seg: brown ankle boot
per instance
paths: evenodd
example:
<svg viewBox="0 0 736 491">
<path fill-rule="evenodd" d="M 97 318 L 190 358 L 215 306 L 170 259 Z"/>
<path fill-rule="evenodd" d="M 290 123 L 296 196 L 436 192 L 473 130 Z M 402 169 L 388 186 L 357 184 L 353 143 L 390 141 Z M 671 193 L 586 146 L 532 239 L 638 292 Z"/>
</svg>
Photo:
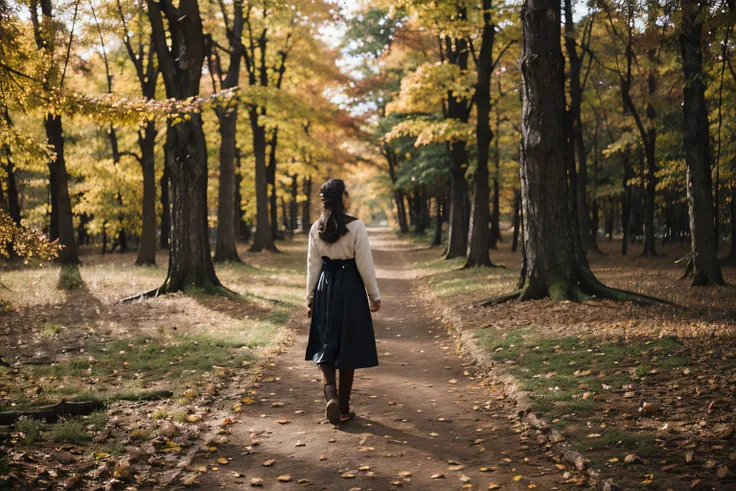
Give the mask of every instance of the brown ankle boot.
<svg viewBox="0 0 736 491">
<path fill-rule="evenodd" d="M 331 424 L 336 425 L 340 424 L 340 415 L 338 397 L 337 388 L 333 384 L 324 385 L 324 394 L 327 401 L 325 417 L 328 419 Z"/>
</svg>

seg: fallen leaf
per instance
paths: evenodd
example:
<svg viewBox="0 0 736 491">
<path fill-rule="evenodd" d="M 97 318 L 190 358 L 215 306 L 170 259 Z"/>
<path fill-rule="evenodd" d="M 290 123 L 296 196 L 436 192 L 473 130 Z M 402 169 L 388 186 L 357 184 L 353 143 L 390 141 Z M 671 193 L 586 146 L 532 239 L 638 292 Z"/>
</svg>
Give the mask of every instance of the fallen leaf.
<svg viewBox="0 0 736 491">
<path fill-rule="evenodd" d="M 359 467 L 360 472 L 361 471 L 366 471 L 370 470 L 370 466 L 366 465 L 363 465 Z"/>
<path fill-rule="evenodd" d="M 412 472 L 410 471 L 403 471 L 399 473 L 399 476 L 403 478 L 407 478 L 412 476 Z"/>
<path fill-rule="evenodd" d="M 306 446 L 306 443 L 300 440 L 296 442 L 295 447 L 302 447 Z"/>
<path fill-rule="evenodd" d="M 291 422 L 287 419 L 280 419 L 279 418 L 278 423 L 282 425 L 288 424 Z"/>
<path fill-rule="evenodd" d="M 523 477 L 522 475 L 517 475 L 513 477 L 513 481 L 516 482 L 517 482 L 524 478 Z"/>
<path fill-rule="evenodd" d="M 353 479 L 356 477 L 354 473 L 346 472 L 341 475 L 341 477 L 344 479 Z"/>
<path fill-rule="evenodd" d="M 490 483 L 488 488 L 489 490 L 493 490 L 500 489 L 502 486 L 498 484 L 494 483 Z"/>
<path fill-rule="evenodd" d="M 310 482 L 309 479 L 305 478 L 302 478 L 297 481 L 298 484 L 305 484 Z"/>
<path fill-rule="evenodd" d="M 227 458 L 222 457 L 217 459 L 217 462 L 222 465 L 227 465 L 229 462 Z"/>
<path fill-rule="evenodd" d="M 292 479 L 290 475 L 288 475 L 284 474 L 286 475 L 281 475 L 277 477 L 277 480 L 280 482 L 288 482 L 292 481 Z"/>
<path fill-rule="evenodd" d="M 276 459 L 270 459 L 263 462 L 263 466 L 269 467 L 271 466 L 275 463 Z"/>
<path fill-rule="evenodd" d="M 440 473 L 436 473 L 431 476 L 431 479 L 441 479 L 445 477 L 444 474 Z"/>
<path fill-rule="evenodd" d="M 264 483 L 263 485 L 264 482 L 262 478 L 256 478 L 258 477 L 254 478 L 251 478 L 250 482 L 250 486 L 257 487 L 263 487 Z"/>
</svg>

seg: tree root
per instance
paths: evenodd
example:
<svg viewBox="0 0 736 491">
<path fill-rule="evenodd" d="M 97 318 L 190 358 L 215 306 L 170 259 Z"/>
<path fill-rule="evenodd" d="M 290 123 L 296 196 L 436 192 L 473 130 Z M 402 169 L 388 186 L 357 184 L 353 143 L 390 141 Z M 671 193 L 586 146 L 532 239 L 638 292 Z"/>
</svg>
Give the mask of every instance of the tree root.
<svg viewBox="0 0 736 491">
<path fill-rule="evenodd" d="M 510 293 L 491 298 L 477 305 L 484 307 L 493 306 L 512 300 L 524 301 L 543 298 L 549 296 L 554 303 L 565 301 L 572 301 L 582 303 L 595 299 L 603 300 L 626 301 L 641 305 L 669 305 L 676 306 L 672 302 L 643 294 L 636 293 L 605 286 L 589 271 L 581 271 L 577 282 L 572 283 L 562 279 L 547 285 L 540 284 L 533 280 L 524 281 L 522 288 Z"/>
<path fill-rule="evenodd" d="M 0 412 L 0 425 L 10 425 L 14 423 L 22 417 L 28 417 L 52 423 L 56 422 L 61 416 L 71 415 L 75 416 L 86 415 L 98 410 L 104 409 L 104 403 L 100 401 L 68 402 L 62 399 L 59 403 L 33 410 L 21 410 Z"/>
<path fill-rule="evenodd" d="M 167 282 L 162 285 L 152 290 L 145 292 L 125 297 L 119 300 L 120 303 L 132 302 L 133 301 L 154 298 L 168 293 L 168 284 Z"/>
<path fill-rule="evenodd" d="M 175 292 L 180 290 L 171 290 L 168 279 L 164 283 L 164 284 L 152 290 L 122 298 L 118 302 L 123 303 L 153 298 Z M 204 285 L 196 289 L 196 291 L 201 291 L 208 295 L 221 296 L 231 299 L 236 299 L 240 297 L 238 293 L 220 284 L 207 283 Z M 194 293 L 194 290 L 187 290 L 183 293 Z"/>
</svg>

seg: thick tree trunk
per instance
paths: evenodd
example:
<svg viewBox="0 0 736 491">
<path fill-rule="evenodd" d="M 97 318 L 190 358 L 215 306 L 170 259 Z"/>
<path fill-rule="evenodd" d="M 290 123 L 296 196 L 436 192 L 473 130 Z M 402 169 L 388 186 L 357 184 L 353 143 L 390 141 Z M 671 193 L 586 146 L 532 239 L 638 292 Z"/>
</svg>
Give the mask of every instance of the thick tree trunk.
<svg viewBox="0 0 736 491">
<path fill-rule="evenodd" d="M 478 154 L 473 189 L 473 193 L 469 227 L 468 246 L 465 268 L 480 266 L 488 267 L 492 265 L 489 254 L 489 224 L 490 220 L 489 207 L 489 172 L 488 168 L 490 144 L 493 138 L 490 123 L 491 101 L 490 85 L 493 60 L 492 55 L 495 27 L 491 22 L 491 0 L 483 0 L 483 27 L 479 57 L 476 63 L 478 80 L 476 85 L 475 98 L 477 114 L 476 126 Z M 497 183 L 496 175 L 493 183 Z M 494 214 L 499 210 L 494 209 Z"/>
<path fill-rule="evenodd" d="M 399 190 L 394 190 L 394 198 L 397 208 L 397 217 L 400 230 L 401 234 L 407 234 L 409 231 L 409 223 L 407 219 L 406 209 L 405 204 L 404 193 Z"/>
<path fill-rule="evenodd" d="M 520 65 L 522 76 L 522 138 L 520 168 L 523 217 L 523 262 L 518 291 L 483 303 L 488 305 L 516 298 L 523 300 L 549 296 L 555 301 L 568 299 L 582 301 L 592 296 L 649 303 L 657 300 L 609 288 L 600 283 L 591 272 L 581 244 L 581 237 L 577 222 L 577 211 L 572 198 L 574 173 L 569 175 L 566 128 L 564 59 L 562 55 L 560 40 L 560 0 L 525 0 L 521 12 L 523 39 Z"/>
<path fill-rule="evenodd" d="M 694 275 L 692 285 L 725 285 L 718 259 L 717 243 L 712 224 L 714 216 L 712 186 L 708 112 L 705 99 L 705 74 L 703 70 L 702 28 L 704 20 L 703 8 L 700 3 L 693 0 L 681 0 L 682 18 L 679 37 L 685 81 L 683 110 L 684 114 L 683 136 L 687 169 L 687 192 L 690 215 L 690 223 L 693 269 Z"/>
<path fill-rule="evenodd" d="M 142 228 L 139 246 L 135 264 L 141 266 L 145 265 L 152 266 L 156 264 L 156 248 L 157 244 L 156 227 L 156 191 L 155 168 L 155 140 L 157 132 L 154 123 L 148 123 L 139 134 L 139 147 L 141 151 L 141 164 L 143 179 L 142 224 Z"/>
<path fill-rule="evenodd" d="M 420 235 L 424 235 L 426 231 L 425 229 L 426 223 L 424 218 L 423 197 L 423 193 L 418 188 L 414 193 L 412 207 L 415 218 L 414 223 L 415 230 L 415 234 Z"/>
<path fill-rule="evenodd" d="M 56 198 L 52 203 L 52 209 L 56 210 L 57 221 L 56 235 L 62 248 L 59 254 L 59 259 L 62 265 L 77 265 L 79 261 L 76 244 L 74 237 L 73 215 L 68 186 L 68 175 L 66 169 L 64 153 L 64 140 L 61 117 L 48 114 L 45 123 L 47 139 L 55 154 L 55 159 L 48 163 L 51 175 L 52 197 Z M 54 213 L 52 210 L 52 228 Z"/>
<path fill-rule="evenodd" d="M 220 153 L 218 203 L 218 224 L 214 258 L 214 262 L 241 262 L 236 246 L 235 219 L 234 215 L 235 207 L 234 203 L 236 138 L 236 126 L 238 114 L 237 107 L 226 109 L 218 110 L 218 116 L 221 140 Z"/>
<path fill-rule="evenodd" d="M 258 113 L 256 108 L 252 107 L 249 112 L 253 137 L 253 146 L 255 161 L 255 183 L 256 205 L 256 230 L 250 250 L 252 252 L 259 252 L 265 249 L 272 251 L 277 251 L 274 242 L 269 220 L 268 191 L 266 160 L 266 143 L 265 128 L 258 123 Z"/>
<path fill-rule="evenodd" d="M 500 228 L 500 142 L 498 138 L 494 138 L 494 164 L 493 187 L 492 204 L 493 208 L 491 213 L 490 224 L 489 248 L 493 249 L 497 249 L 497 243 L 502 240 Z M 496 113 L 496 124 L 497 132 L 500 125 L 500 112 L 497 108 Z"/>
<path fill-rule="evenodd" d="M 207 201 L 207 152 L 201 113 L 190 113 L 189 118 L 168 128 L 166 166 L 170 171 L 171 229 L 168 275 L 163 285 L 153 291 L 131 297 L 126 300 L 185 290 L 189 288 L 200 288 L 209 293 L 232 294 L 223 287 L 216 276 L 210 252 Z M 181 0 L 176 8 L 169 0 L 159 1 L 147 0 L 147 13 L 154 39 L 158 61 L 165 85 L 167 97 L 181 100 L 198 96 L 206 48 L 198 2 L 194 0 Z M 163 27 L 162 8 L 167 18 L 167 28 Z M 166 39 L 171 39 L 171 48 Z"/>
<path fill-rule="evenodd" d="M 302 179 L 303 185 L 303 193 L 305 196 L 305 200 L 302 205 L 302 230 L 304 233 L 308 233 L 311 227 L 311 193 L 312 181 L 311 177 L 306 177 Z"/>
</svg>

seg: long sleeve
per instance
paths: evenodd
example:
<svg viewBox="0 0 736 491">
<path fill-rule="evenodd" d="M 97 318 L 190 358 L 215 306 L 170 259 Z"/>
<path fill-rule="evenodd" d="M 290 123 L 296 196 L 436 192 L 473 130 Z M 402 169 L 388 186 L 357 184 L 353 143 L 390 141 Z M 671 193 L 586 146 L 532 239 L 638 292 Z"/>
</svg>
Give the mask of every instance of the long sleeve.
<svg viewBox="0 0 736 491">
<path fill-rule="evenodd" d="M 355 258 L 358 269 L 369 297 L 371 301 L 375 301 L 380 300 L 380 293 L 378 287 L 372 253 L 365 224 L 360 221 L 356 231 L 355 244 Z"/>
<path fill-rule="evenodd" d="M 307 270 L 306 296 L 307 302 L 311 301 L 320 274 L 321 266 L 321 256 L 317 248 L 317 243 L 312 230 L 310 230 L 308 247 Z"/>
</svg>

